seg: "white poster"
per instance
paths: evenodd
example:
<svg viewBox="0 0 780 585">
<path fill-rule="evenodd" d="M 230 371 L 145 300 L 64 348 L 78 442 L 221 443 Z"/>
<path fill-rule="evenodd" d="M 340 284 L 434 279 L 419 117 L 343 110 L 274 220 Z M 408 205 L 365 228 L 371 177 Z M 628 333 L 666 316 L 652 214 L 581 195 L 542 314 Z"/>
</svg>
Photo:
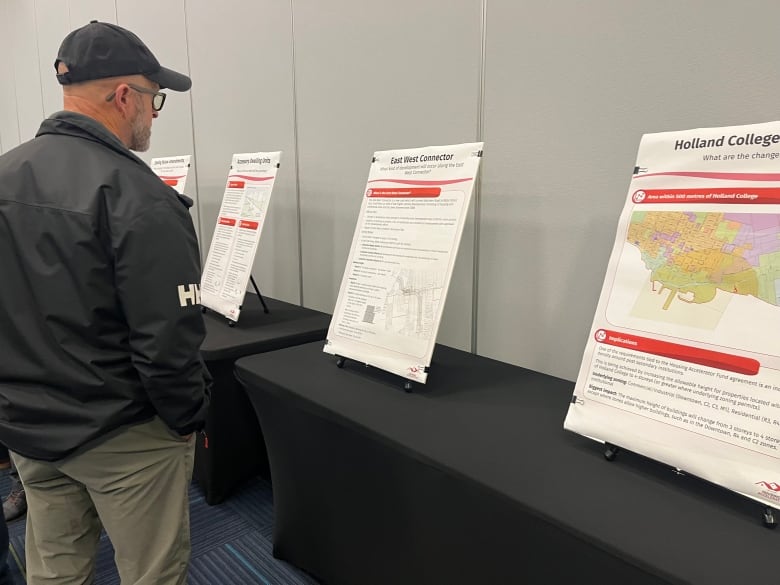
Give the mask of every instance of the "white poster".
<svg viewBox="0 0 780 585">
<path fill-rule="evenodd" d="M 203 273 L 201 284 L 201 302 L 203 306 L 214 310 L 233 321 L 238 321 L 258 244 L 266 218 L 268 207 L 280 160 L 281 152 L 259 152 L 233 155 L 230 171 Z"/>
<path fill-rule="evenodd" d="M 180 194 L 185 194 L 185 187 L 190 165 L 191 155 L 183 155 L 173 157 L 153 158 L 150 165 L 152 169 L 160 178 L 163 182 L 172 187 Z"/>
<path fill-rule="evenodd" d="M 645 135 L 642 139 L 635 168 L 568 415 L 564 428 L 649 456 L 775 508 L 780 504 L 780 205 L 780 122 L 747 126 L 703 129 Z"/>
<path fill-rule="evenodd" d="M 442 312 L 482 153 L 482 143 L 465 144 L 376 152 L 372 163 L 352 244 L 324 350 L 329 353 L 356 360 L 422 383 L 426 380 Z"/>
</svg>

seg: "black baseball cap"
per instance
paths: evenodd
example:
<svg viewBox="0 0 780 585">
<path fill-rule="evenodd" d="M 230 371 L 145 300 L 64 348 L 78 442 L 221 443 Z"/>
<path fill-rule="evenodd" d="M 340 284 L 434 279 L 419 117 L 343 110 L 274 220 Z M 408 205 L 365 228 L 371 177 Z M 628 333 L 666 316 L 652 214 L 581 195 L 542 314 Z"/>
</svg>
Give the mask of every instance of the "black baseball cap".
<svg viewBox="0 0 780 585">
<path fill-rule="evenodd" d="M 94 21 L 68 34 L 60 46 L 54 65 L 56 71 L 60 62 L 69 67 L 66 73 L 56 75 L 60 84 L 65 85 L 91 80 L 130 75 L 142 75 L 159 85 L 161 89 L 166 88 L 176 91 L 188 91 L 191 86 L 191 79 L 187 76 L 161 66 L 147 46 L 132 32 L 114 24 Z"/>
</svg>

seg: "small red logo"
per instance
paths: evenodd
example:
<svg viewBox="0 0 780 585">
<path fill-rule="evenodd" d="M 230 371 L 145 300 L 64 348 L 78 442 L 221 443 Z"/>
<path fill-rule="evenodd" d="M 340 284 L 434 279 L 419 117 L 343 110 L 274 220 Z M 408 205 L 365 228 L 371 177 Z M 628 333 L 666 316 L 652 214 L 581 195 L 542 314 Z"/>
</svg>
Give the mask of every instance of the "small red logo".
<svg viewBox="0 0 780 585">
<path fill-rule="evenodd" d="M 602 329 L 599 330 L 595 332 L 595 339 L 599 342 L 603 342 L 605 341 L 607 337 L 607 333 Z"/>
<path fill-rule="evenodd" d="M 780 484 L 774 482 L 770 482 L 763 481 L 759 482 L 756 482 L 756 485 L 762 485 L 768 489 L 775 492 L 780 492 Z"/>
<path fill-rule="evenodd" d="M 645 200 L 646 194 L 644 191 L 640 190 L 638 191 L 637 191 L 633 194 L 632 199 L 634 203 L 640 203 Z"/>
</svg>

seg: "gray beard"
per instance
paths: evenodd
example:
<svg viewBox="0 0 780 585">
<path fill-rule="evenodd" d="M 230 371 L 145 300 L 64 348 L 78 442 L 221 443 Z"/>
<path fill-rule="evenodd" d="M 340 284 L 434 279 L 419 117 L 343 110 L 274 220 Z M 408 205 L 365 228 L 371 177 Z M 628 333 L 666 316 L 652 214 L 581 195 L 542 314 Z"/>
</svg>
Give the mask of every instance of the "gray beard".
<svg viewBox="0 0 780 585">
<path fill-rule="evenodd" d="M 151 127 L 146 127 L 142 124 L 145 111 L 141 110 L 131 124 L 131 139 L 128 148 L 131 150 L 138 152 L 146 152 L 150 147 Z"/>
</svg>

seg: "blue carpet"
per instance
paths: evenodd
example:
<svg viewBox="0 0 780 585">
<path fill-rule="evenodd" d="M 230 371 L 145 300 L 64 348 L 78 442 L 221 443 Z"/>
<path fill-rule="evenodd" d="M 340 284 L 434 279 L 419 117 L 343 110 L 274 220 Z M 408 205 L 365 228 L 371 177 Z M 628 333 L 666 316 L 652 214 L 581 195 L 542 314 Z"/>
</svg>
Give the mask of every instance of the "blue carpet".
<svg viewBox="0 0 780 585">
<path fill-rule="evenodd" d="M 193 585 L 318 585 L 315 580 L 301 571 L 272 557 L 273 505 L 270 483 L 258 477 L 250 481 L 223 503 L 217 506 L 206 505 L 202 490 L 193 482 L 189 492 L 190 500 L 192 555 L 188 584 Z M 11 548 L 9 563 L 19 585 L 24 584 L 24 548 L 25 516 L 9 524 Z M 101 539 L 96 565 L 96 577 L 94 585 L 119 585 L 119 579 L 113 559 L 114 551 L 105 533 Z M 5 495 L 8 491 L 8 476 L 4 471 L 0 477 L 0 494 Z"/>
</svg>

